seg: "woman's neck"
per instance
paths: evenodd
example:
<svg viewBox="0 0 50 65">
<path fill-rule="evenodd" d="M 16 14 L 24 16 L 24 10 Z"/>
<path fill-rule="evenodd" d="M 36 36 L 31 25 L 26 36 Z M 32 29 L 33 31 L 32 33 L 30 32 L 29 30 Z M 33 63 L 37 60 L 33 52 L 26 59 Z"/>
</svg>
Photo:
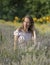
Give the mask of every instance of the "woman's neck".
<svg viewBox="0 0 50 65">
<path fill-rule="evenodd" d="M 28 32 L 28 29 L 24 29 L 21 31 L 25 32 Z"/>
</svg>

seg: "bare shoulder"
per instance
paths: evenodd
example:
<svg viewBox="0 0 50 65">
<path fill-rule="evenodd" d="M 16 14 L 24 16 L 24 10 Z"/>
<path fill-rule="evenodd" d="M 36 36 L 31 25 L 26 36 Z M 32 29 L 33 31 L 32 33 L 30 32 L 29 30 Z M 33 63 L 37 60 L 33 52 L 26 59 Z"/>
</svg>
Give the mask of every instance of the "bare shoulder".
<svg viewBox="0 0 50 65">
<path fill-rule="evenodd" d="M 33 33 L 36 32 L 36 28 L 34 26 L 33 29 Z"/>
<path fill-rule="evenodd" d="M 37 34 L 38 32 L 36 27 L 34 25 L 33 32 Z"/>
<path fill-rule="evenodd" d="M 20 32 L 22 30 L 20 26 L 19 28 L 15 29 Z"/>
<path fill-rule="evenodd" d="M 19 31 L 19 28 L 17 28 L 15 29 Z"/>
<path fill-rule="evenodd" d="M 33 31 L 33 35 L 35 38 L 37 34 L 36 29 L 34 26 Z"/>
</svg>

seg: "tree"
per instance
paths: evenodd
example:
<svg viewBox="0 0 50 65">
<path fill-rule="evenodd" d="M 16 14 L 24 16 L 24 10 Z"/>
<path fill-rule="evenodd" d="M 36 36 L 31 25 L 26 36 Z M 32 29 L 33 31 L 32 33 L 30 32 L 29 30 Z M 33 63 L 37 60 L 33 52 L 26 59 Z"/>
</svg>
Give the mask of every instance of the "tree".
<svg viewBox="0 0 50 65">
<path fill-rule="evenodd" d="M 50 10 L 50 1 L 48 0 L 43 0 L 45 1 L 41 0 L 0 0 L 0 18 L 7 20 L 13 20 L 15 16 L 18 16 L 20 18 L 24 17 L 26 14 L 30 14 L 32 17 L 36 17 L 39 18 L 48 14 L 49 14 Z"/>
</svg>

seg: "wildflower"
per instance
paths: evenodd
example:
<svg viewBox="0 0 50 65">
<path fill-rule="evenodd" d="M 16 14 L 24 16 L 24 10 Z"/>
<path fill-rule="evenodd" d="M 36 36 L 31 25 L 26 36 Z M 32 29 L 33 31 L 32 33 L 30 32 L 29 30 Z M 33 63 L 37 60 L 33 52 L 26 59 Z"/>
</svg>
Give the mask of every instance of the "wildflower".
<svg viewBox="0 0 50 65">
<path fill-rule="evenodd" d="M 34 21 L 37 21 L 37 18 L 33 18 Z"/>
<path fill-rule="evenodd" d="M 46 17 L 47 22 L 49 19 L 49 17 Z"/>
<path fill-rule="evenodd" d="M 38 20 L 41 22 L 43 22 L 43 19 L 41 18 Z"/>
<path fill-rule="evenodd" d="M 45 49 L 47 49 L 47 46 L 45 46 Z"/>
<path fill-rule="evenodd" d="M 45 20 L 45 17 L 43 17 L 43 20 Z"/>
<path fill-rule="evenodd" d="M 20 19 L 16 16 L 15 19 L 16 20 Z"/>
</svg>

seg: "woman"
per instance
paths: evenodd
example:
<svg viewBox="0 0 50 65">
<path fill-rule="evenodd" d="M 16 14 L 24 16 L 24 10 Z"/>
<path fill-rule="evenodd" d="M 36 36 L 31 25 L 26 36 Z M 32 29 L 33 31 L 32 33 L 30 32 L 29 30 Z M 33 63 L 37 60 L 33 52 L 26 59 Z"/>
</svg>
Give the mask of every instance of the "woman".
<svg viewBox="0 0 50 65">
<path fill-rule="evenodd" d="M 31 16 L 27 15 L 28 16 L 25 16 L 23 20 L 22 25 L 21 27 L 16 29 L 14 32 L 14 50 L 16 50 L 17 43 L 25 43 L 26 45 L 27 41 L 33 40 L 36 45 L 36 35 L 34 26 L 34 22 Z"/>
</svg>

